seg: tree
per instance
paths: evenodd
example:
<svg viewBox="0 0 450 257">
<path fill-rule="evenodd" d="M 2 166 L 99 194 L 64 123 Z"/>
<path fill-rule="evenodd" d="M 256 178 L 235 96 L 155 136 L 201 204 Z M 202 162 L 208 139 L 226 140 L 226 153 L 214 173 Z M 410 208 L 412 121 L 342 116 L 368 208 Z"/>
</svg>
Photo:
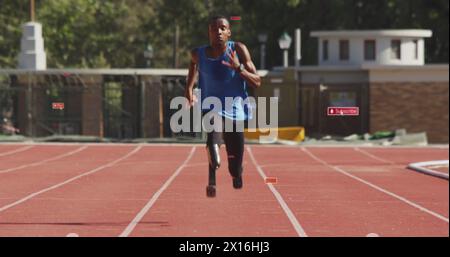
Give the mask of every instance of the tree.
<svg viewBox="0 0 450 257">
<path fill-rule="evenodd" d="M 16 67 L 18 63 L 17 60 L 20 50 L 21 26 L 24 23 L 29 20 L 28 13 L 28 1 L 16 1 L 0 0 L 0 68 L 3 67 Z"/>
<path fill-rule="evenodd" d="M 44 36 L 48 67 L 119 68 L 144 68 L 146 64 L 143 53 L 147 45 L 152 44 L 154 51 L 153 67 L 162 68 L 173 67 L 173 47 L 175 27 L 179 27 L 179 41 L 176 54 L 179 58 L 179 67 L 186 68 L 189 62 L 189 50 L 196 46 L 208 43 L 207 27 L 208 17 L 214 14 L 223 14 L 229 16 L 241 16 L 241 21 L 231 21 L 233 33 L 232 40 L 245 42 L 258 66 L 260 53 L 257 37 L 260 32 L 268 33 L 266 67 L 281 66 L 282 56 L 277 41 L 281 34 L 286 31 L 293 37 L 295 28 L 302 28 L 303 65 L 317 64 L 317 40 L 308 36 L 312 30 L 401 29 L 412 28 L 433 30 L 433 37 L 426 40 L 426 62 L 431 63 L 448 63 L 448 18 L 449 0 L 256 0 L 117 0 L 113 1 L 101 0 L 36 0 L 37 21 L 43 24 Z M 21 25 L 28 20 L 28 0 L 11 1 L 0 0 L 0 68 L 13 68 L 17 66 L 17 59 L 20 49 Z M 293 46 L 290 50 L 291 62 L 293 65 Z"/>
</svg>

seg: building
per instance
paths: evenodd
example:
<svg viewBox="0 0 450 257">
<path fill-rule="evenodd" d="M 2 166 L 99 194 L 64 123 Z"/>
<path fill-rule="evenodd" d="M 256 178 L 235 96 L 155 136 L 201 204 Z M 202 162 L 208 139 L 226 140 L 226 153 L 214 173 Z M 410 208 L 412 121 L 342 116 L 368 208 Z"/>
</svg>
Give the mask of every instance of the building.
<svg viewBox="0 0 450 257">
<path fill-rule="evenodd" d="M 276 68 L 268 72 L 261 71 L 263 86 L 251 93 L 256 96 L 279 96 L 279 127 L 304 126 L 308 137 L 315 137 L 371 133 L 405 128 L 409 133 L 426 132 L 430 143 L 449 143 L 449 64 L 425 64 L 425 39 L 433 34 L 429 30 L 379 30 L 375 31 L 344 31 L 312 32 L 311 36 L 318 38 L 318 66 Z M 56 69 L 34 70 L 24 69 L 20 70 L 0 70 L 0 99 L 14 99 L 0 104 L 0 114 L 27 136 L 46 136 L 54 134 L 72 134 L 122 139 L 142 137 L 173 137 L 168 123 L 173 112 L 170 108 L 170 99 L 183 95 L 187 70 L 128 69 L 86 70 L 66 69 L 62 70 Z M 327 107 L 359 107 L 360 116 L 327 116 Z M 60 102 L 66 104 L 63 110 L 53 109 L 51 104 Z"/>
<path fill-rule="evenodd" d="M 409 132 L 427 132 L 429 143 L 448 143 L 449 101 L 449 64 L 424 64 L 425 39 L 433 34 L 427 30 L 376 30 L 374 31 L 313 31 L 310 36 L 318 38 L 318 66 L 303 66 L 299 68 L 279 68 L 272 71 L 264 79 L 264 86 L 255 93 L 259 96 L 269 96 L 280 95 L 280 113 L 279 120 L 280 126 L 305 126 L 307 136 L 339 135 L 343 136 L 354 134 L 373 133 L 377 131 L 386 131 L 404 128 Z M 327 107 L 360 107 L 360 116 L 327 116 Z"/>
<path fill-rule="evenodd" d="M 412 66 L 425 64 L 425 38 L 432 37 L 432 32 L 428 30 L 376 30 L 374 31 L 318 31 L 310 33 L 312 37 L 317 37 L 319 41 L 319 66 L 344 66 L 367 65 L 377 66 L 398 65 Z"/>
</svg>

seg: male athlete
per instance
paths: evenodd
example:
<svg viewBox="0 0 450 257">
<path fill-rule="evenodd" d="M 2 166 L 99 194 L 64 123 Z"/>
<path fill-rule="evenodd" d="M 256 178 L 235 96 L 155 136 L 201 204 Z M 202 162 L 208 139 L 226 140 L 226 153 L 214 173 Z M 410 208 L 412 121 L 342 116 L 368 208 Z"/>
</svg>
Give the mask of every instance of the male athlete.
<svg viewBox="0 0 450 257">
<path fill-rule="evenodd" d="M 199 88 L 201 92 L 201 103 L 208 97 L 217 97 L 222 102 L 221 110 L 217 112 L 212 108 L 201 108 L 204 115 L 211 113 L 218 116 L 225 122 L 226 118 L 234 124 L 251 119 L 251 110 L 242 102 L 248 97 L 247 90 L 248 85 L 255 88 L 261 87 L 261 79 L 257 73 L 249 52 L 247 48 L 243 43 L 230 41 L 231 33 L 229 20 L 224 16 L 215 16 L 209 20 L 208 28 L 209 40 L 209 45 L 196 48 L 191 51 L 191 59 L 185 93 L 189 106 L 193 106 L 197 100 L 193 92 L 194 85 L 196 81 L 198 70 L 199 78 Z M 223 136 L 226 147 L 228 162 L 228 168 L 233 180 L 233 188 L 238 189 L 243 187 L 242 175 L 243 169 L 242 165 L 244 150 L 244 136 L 243 131 L 223 132 L 214 130 L 213 132 L 208 132 L 206 146 L 209 162 L 209 182 L 206 190 L 208 197 L 216 197 L 216 170 L 221 166 L 219 151 Z M 232 102 L 232 107 L 225 104 L 225 97 L 231 97 L 238 100 Z"/>
</svg>

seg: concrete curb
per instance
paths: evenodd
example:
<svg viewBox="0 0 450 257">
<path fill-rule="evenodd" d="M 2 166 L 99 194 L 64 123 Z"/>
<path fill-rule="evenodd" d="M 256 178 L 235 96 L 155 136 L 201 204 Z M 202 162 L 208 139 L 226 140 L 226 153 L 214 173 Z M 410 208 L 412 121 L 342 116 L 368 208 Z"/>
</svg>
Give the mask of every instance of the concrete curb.
<svg viewBox="0 0 450 257">
<path fill-rule="evenodd" d="M 449 180 L 449 174 L 447 174 L 433 170 L 424 167 L 434 165 L 449 165 L 449 160 L 441 160 L 439 161 L 432 161 L 426 162 L 412 163 L 408 165 L 408 168 L 413 170 L 433 176 Z"/>
</svg>

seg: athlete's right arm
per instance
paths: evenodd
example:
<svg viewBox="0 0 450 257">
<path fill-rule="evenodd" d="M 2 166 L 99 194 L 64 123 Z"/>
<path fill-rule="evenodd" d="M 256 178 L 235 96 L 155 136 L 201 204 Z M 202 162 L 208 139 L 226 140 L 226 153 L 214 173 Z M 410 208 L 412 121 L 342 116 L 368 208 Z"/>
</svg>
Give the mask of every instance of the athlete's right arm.
<svg viewBox="0 0 450 257">
<path fill-rule="evenodd" d="M 186 88 L 185 89 L 185 96 L 187 99 L 189 107 L 193 106 L 197 99 L 195 99 L 195 95 L 193 93 L 193 89 L 197 78 L 198 62 L 198 53 L 197 49 L 193 49 L 192 51 L 191 49 L 191 60 L 190 62 L 188 75 Z"/>
</svg>

